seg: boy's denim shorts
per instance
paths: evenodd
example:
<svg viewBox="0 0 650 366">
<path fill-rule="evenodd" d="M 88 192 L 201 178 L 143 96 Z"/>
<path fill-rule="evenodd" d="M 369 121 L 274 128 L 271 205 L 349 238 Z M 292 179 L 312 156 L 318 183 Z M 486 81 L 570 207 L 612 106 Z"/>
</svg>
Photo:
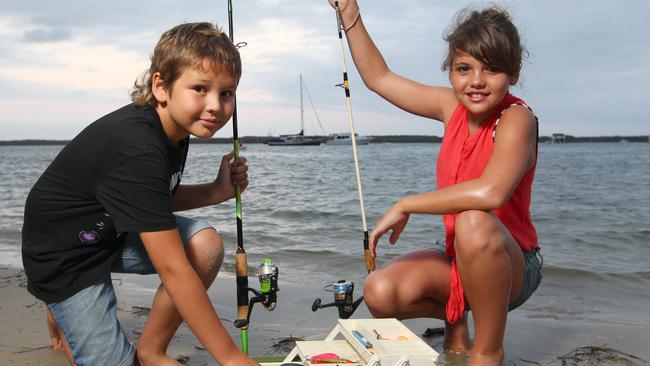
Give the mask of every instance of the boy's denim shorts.
<svg viewBox="0 0 650 366">
<path fill-rule="evenodd" d="M 119 322 L 117 315 L 117 302 L 109 272 L 105 277 L 61 302 L 48 304 L 72 351 L 74 363 L 78 366 L 94 365 L 119 366 L 129 366 L 133 364 L 135 351 Z M 112 272 L 121 273 L 155 274 L 156 272 L 137 233 L 129 233 L 122 249 L 112 265 Z M 181 216 L 175 215 L 183 245 L 187 245 L 192 237 L 201 230 L 212 227 L 209 223 Z"/>
</svg>

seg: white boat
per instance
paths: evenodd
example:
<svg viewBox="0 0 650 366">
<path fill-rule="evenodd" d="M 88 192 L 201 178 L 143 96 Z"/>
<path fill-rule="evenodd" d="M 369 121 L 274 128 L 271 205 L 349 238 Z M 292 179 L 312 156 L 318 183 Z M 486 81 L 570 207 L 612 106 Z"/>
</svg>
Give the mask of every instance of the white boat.
<svg viewBox="0 0 650 366">
<path fill-rule="evenodd" d="M 351 133 L 341 133 L 339 134 L 330 134 L 326 142 L 329 145 L 352 145 Z M 357 145 L 366 145 L 370 142 L 370 138 L 367 136 L 360 136 L 357 134 L 355 134 L 355 140 Z"/>
<path fill-rule="evenodd" d="M 269 137 L 266 143 L 270 146 L 315 146 L 321 144 L 321 140 L 317 138 L 309 137 L 305 137 L 302 129 L 299 134 L 291 135 L 281 135 L 278 137 Z"/>
<path fill-rule="evenodd" d="M 303 81 L 301 73 L 300 76 L 300 116 L 301 128 L 299 134 L 281 135 L 278 137 L 270 137 L 267 141 L 268 146 L 307 146 L 320 145 L 322 141 L 321 138 L 315 137 L 308 137 L 304 136 L 304 119 L 303 96 Z"/>
</svg>

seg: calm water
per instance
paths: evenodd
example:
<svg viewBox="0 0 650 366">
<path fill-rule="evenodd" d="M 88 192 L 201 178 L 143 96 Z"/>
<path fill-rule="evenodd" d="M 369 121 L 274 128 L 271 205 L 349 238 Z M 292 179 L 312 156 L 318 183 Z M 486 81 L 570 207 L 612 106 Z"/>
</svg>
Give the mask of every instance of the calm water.
<svg viewBox="0 0 650 366">
<path fill-rule="evenodd" d="M 592 143 L 588 144 L 541 144 L 532 210 L 545 258 L 544 279 L 539 290 L 523 308 L 525 316 L 533 318 L 557 318 L 643 325 L 650 325 L 645 307 L 650 280 L 650 143 Z M 255 267 L 262 257 L 270 257 L 279 265 L 282 279 L 320 287 L 343 277 L 362 285 L 365 269 L 362 259 L 362 226 L 350 146 L 273 147 L 249 144 L 242 154 L 249 159 L 251 184 L 243 197 L 244 223 L 244 241 L 250 266 Z M 389 206 L 402 196 L 430 190 L 435 187 L 435 164 L 439 144 L 371 144 L 359 147 L 369 229 Z M 19 261 L 20 231 L 22 224 L 23 206 L 28 190 L 62 146 L 0 147 L 0 254 L 6 262 Z M 378 265 L 407 251 L 431 246 L 434 240 L 444 238 L 441 218 L 433 216 L 413 216 L 396 247 L 381 241 Z M 229 145 L 192 145 L 184 179 L 185 183 L 202 182 L 213 178 L 217 171 L 221 155 L 227 152 Z M 223 233 L 228 250 L 224 271 L 232 271 L 236 244 L 233 202 L 217 206 L 191 211 L 186 214 L 209 220 Z"/>
</svg>

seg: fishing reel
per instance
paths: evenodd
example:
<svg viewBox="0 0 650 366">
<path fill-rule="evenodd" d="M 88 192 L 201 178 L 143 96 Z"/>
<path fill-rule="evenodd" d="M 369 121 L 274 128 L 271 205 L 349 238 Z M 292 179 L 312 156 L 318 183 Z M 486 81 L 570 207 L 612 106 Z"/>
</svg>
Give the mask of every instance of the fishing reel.
<svg viewBox="0 0 650 366">
<path fill-rule="evenodd" d="M 322 300 L 319 298 L 315 299 L 311 308 L 314 313 L 319 309 L 329 307 L 336 306 L 339 313 L 339 318 L 344 319 L 348 319 L 354 312 L 359 305 L 363 300 L 363 295 L 355 301 L 353 299 L 354 283 L 343 279 L 325 286 L 325 291 L 332 292 L 334 293 L 334 302 L 327 304 L 321 304 Z"/>
<path fill-rule="evenodd" d="M 249 299 L 247 319 L 238 319 L 234 321 L 234 325 L 239 329 L 248 325 L 254 303 L 261 303 L 267 310 L 271 311 L 275 309 L 277 302 L 277 291 L 279 291 L 278 282 L 278 268 L 270 258 L 264 258 L 258 268 L 258 277 L 260 284 L 260 290 L 258 291 L 250 287 L 246 289 L 256 295 Z"/>
</svg>

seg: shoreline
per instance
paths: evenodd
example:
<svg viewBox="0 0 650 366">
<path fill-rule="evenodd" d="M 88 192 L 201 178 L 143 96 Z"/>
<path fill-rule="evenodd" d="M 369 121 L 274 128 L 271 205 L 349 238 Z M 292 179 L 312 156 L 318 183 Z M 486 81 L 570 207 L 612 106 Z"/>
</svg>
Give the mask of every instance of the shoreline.
<svg viewBox="0 0 650 366">
<path fill-rule="evenodd" d="M 504 364 L 563 364 L 561 357 L 572 358 L 574 365 L 585 364 L 576 361 L 590 357 L 590 363 L 599 365 L 618 364 L 612 360 L 626 360 L 625 365 L 647 365 L 650 358 L 650 327 L 644 326 L 598 323 L 592 321 L 568 320 L 549 314 L 545 317 L 528 317 L 525 311 L 517 311 L 509 316 L 505 339 L 506 359 Z M 25 275 L 21 268 L 0 264 L 0 321 L 3 325 L 0 331 L 0 359 L 5 364 L 20 366 L 35 365 L 67 365 L 64 355 L 51 349 L 46 328 L 44 304 L 27 292 Z M 275 311 L 269 312 L 258 304 L 253 309 L 249 331 L 249 347 L 251 356 L 279 356 L 288 353 L 292 347 L 292 340 L 322 340 L 336 324 L 336 309 L 323 309 L 316 313 L 311 312 L 310 306 L 314 298 L 313 289 L 301 284 L 281 282 L 278 305 Z M 115 275 L 113 280 L 118 300 L 118 316 L 131 341 L 135 342 L 146 320 L 146 315 L 158 281 L 156 276 Z M 232 323 L 235 313 L 235 281 L 232 275 L 220 273 L 209 294 L 229 334 L 239 344 L 239 331 Z M 188 365 L 209 365 L 216 364 L 185 325 L 181 325 L 169 347 L 169 354 Z M 465 356 L 442 354 L 442 336 L 422 337 L 427 328 L 444 327 L 440 320 L 411 319 L 402 322 L 441 354 L 447 365 L 464 365 L 466 360 Z M 355 311 L 354 318 L 370 318 L 367 308 L 362 305 Z"/>
<path fill-rule="evenodd" d="M 650 135 L 615 135 L 593 136 L 578 136 L 559 134 L 562 135 L 561 141 L 555 141 L 554 136 L 540 135 L 537 140 L 541 143 L 619 143 L 626 143 L 630 142 L 639 143 L 646 143 L 650 142 Z M 441 143 L 442 137 L 435 135 L 369 135 L 370 141 L 372 143 Z M 17 139 L 15 140 L 0 140 L 0 146 L 53 146 L 66 145 L 70 140 L 27 139 Z M 207 139 L 191 138 L 192 144 L 232 144 L 232 138 L 226 137 L 215 137 Z M 238 139 L 243 144 L 257 144 L 266 145 L 270 136 L 243 136 Z M 327 139 L 327 136 L 314 135 L 312 136 L 305 136 L 311 138 L 321 138 L 324 143 Z"/>
</svg>

